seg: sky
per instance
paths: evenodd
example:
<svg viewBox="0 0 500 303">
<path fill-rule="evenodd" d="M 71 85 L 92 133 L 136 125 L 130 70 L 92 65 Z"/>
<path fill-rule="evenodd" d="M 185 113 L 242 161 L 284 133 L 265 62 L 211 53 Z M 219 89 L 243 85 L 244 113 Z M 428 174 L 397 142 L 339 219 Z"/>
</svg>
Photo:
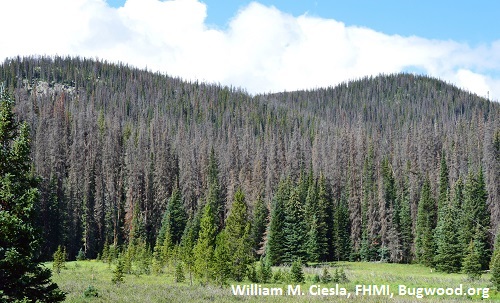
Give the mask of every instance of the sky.
<svg viewBox="0 0 500 303">
<path fill-rule="evenodd" d="M 3 12 L 17 12 L 1 15 L 0 26 L 3 30 L 0 42 L 0 60 L 19 55 L 68 55 L 103 59 L 191 80 L 196 80 L 240 87 L 252 94 L 324 87 L 367 76 L 400 72 L 413 72 L 439 78 L 484 97 L 500 100 L 500 0 L 461 1 L 367 0 L 338 1 L 334 0 L 263 0 L 259 1 L 175 0 L 0 0 Z"/>
</svg>

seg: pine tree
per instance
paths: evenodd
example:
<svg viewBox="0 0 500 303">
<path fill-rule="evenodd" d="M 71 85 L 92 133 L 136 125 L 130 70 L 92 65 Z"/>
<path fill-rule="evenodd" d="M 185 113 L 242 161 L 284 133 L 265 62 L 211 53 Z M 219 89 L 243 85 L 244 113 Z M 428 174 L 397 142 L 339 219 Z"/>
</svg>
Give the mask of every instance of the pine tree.
<svg viewBox="0 0 500 303">
<path fill-rule="evenodd" d="M 259 196 L 255 205 L 254 210 L 253 220 L 251 225 L 250 240 L 251 245 L 254 256 L 257 257 L 259 251 L 261 251 L 263 243 L 264 243 L 264 238 L 269 221 L 269 211 L 264 202 L 262 198 Z"/>
<path fill-rule="evenodd" d="M 497 235 L 497 237 L 495 243 L 494 252 L 492 258 L 491 264 L 490 265 L 491 277 L 491 281 L 493 285 L 497 290 L 498 291 L 500 291 L 500 236 Z"/>
<path fill-rule="evenodd" d="M 409 181 L 407 176 L 405 176 L 401 186 L 398 203 L 400 208 L 399 220 L 400 244 L 401 242 L 402 262 L 405 263 L 409 263 L 413 259 L 412 255 L 413 233 L 412 229 L 413 227 L 413 221 L 411 215 L 410 199 L 409 186 Z"/>
<path fill-rule="evenodd" d="M 306 256 L 306 247 L 307 231 L 304 218 L 304 208 L 303 201 L 300 200 L 300 187 L 295 187 L 291 190 L 289 198 L 286 202 L 285 207 L 285 222 L 284 226 L 285 230 L 285 244 L 283 257 L 283 261 L 290 264 L 295 260 L 299 258 L 304 260 Z"/>
<path fill-rule="evenodd" d="M 491 253 L 489 242 L 488 231 L 490 227 L 490 216 L 487 205 L 487 194 L 482 169 L 480 169 L 476 176 L 471 172 L 466 180 L 464 188 L 462 212 L 460 227 L 460 233 L 459 237 L 462 247 L 462 251 L 466 253 L 471 240 L 475 239 L 480 256 L 481 264 L 483 269 L 486 269 L 489 264 Z"/>
<path fill-rule="evenodd" d="M 434 232 L 436 221 L 436 209 L 434 201 L 431 195 L 430 182 L 428 178 L 425 179 L 422 189 L 418 209 L 416 228 L 415 250 L 417 261 L 422 264 L 428 266 L 432 266 L 435 252 Z"/>
<path fill-rule="evenodd" d="M 207 203 L 210 203 L 213 212 L 215 216 L 216 220 L 217 231 L 221 231 L 224 225 L 224 217 L 225 205 L 224 200 L 222 197 L 222 190 L 219 178 L 219 165 L 213 146 L 212 146 L 209 158 L 207 177 L 207 184 L 208 188 L 207 195 Z"/>
<path fill-rule="evenodd" d="M 267 258 L 266 256 L 265 258 L 261 258 L 260 263 L 260 265 L 258 269 L 258 277 L 261 283 L 268 283 L 270 282 L 273 275 L 272 272 L 272 268 L 270 263 Z"/>
<path fill-rule="evenodd" d="M 113 272 L 112 283 L 116 284 L 123 283 L 124 279 L 125 265 L 124 259 L 120 258 L 119 257 L 117 265 L 114 271 Z"/>
<path fill-rule="evenodd" d="M 208 283 L 213 277 L 213 273 L 214 251 L 216 242 L 217 230 L 215 214 L 214 214 L 211 203 L 207 203 L 203 209 L 203 214 L 201 219 L 198 239 L 193 249 L 193 254 L 194 260 L 193 269 L 196 277 L 203 280 Z"/>
<path fill-rule="evenodd" d="M 458 237 L 458 227 L 456 224 L 457 217 L 455 214 L 458 212 L 453 208 L 453 204 L 448 201 L 444 201 L 441 205 L 441 208 L 435 235 L 436 247 L 437 245 L 436 254 L 434 258 L 434 264 L 437 270 L 443 271 L 449 273 L 460 271 L 461 263 L 460 243 Z"/>
<path fill-rule="evenodd" d="M 64 249 L 60 246 L 59 245 L 57 250 L 53 255 L 53 270 L 58 274 L 60 273 L 61 269 L 63 269 L 65 268 L 66 254 L 66 250 Z"/>
<path fill-rule="evenodd" d="M 177 283 L 181 283 L 185 281 L 185 277 L 183 263 L 178 261 L 175 267 L 175 282 Z"/>
<path fill-rule="evenodd" d="M 283 264 L 283 257 L 286 247 L 285 215 L 285 205 L 289 198 L 291 185 L 288 179 L 284 179 L 280 181 L 276 195 L 273 197 L 270 223 L 269 230 L 269 236 L 266 249 L 267 258 L 272 265 Z"/>
<path fill-rule="evenodd" d="M 477 280 L 481 275 L 482 271 L 481 269 L 480 254 L 477 248 L 478 241 L 474 240 L 471 240 L 469 245 L 466 251 L 466 255 L 463 261 L 463 271 L 469 278 L 473 280 Z"/>
<path fill-rule="evenodd" d="M 34 230 L 33 223 L 35 219 L 34 206 L 39 197 L 39 193 L 37 189 L 38 179 L 32 175 L 30 154 L 31 150 L 29 129 L 26 123 L 18 124 L 12 111 L 13 101 L 5 92 L 0 91 L 0 282 L 1 288 L 0 295 L 4 301 L 13 301 L 26 299 L 31 301 L 48 302 L 58 302 L 65 299 L 65 294 L 59 290 L 57 285 L 50 280 L 51 276 L 50 269 L 43 267 L 35 261 L 39 250 L 38 234 Z"/>
<path fill-rule="evenodd" d="M 302 283 L 305 281 L 305 277 L 302 268 L 302 263 L 300 259 L 293 261 L 292 264 L 290 271 L 292 282 L 297 283 Z"/>
<path fill-rule="evenodd" d="M 232 263 L 231 256 L 232 252 L 230 249 L 230 243 L 225 229 L 217 235 L 216 242 L 216 246 L 214 251 L 212 263 L 211 265 L 213 274 L 213 278 L 218 285 L 223 286 L 227 283 L 228 278 L 231 276 L 232 268 L 231 269 Z M 246 266 L 245 268 L 245 274 L 246 272 Z M 243 280 L 241 278 L 239 281 Z"/>
<path fill-rule="evenodd" d="M 181 237 L 180 250 L 181 260 L 185 263 L 187 267 L 187 271 L 189 272 L 190 283 L 192 286 L 192 278 L 193 268 L 195 260 L 193 251 L 198 237 L 200 228 L 201 212 L 197 212 L 193 217 L 189 219 L 184 231 L 182 238 Z"/>
<path fill-rule="evenodd" d="M 252 262 L 251 255 L 251 250 L 249 234 L 250 232 L 250 224 L 248 219 L 247 206 L 245 201 L 245 197 L 241 189 L 239 188 L 234 195 L 234 199 L 231 210 L 226 221 L 226 226 L 224 230 L 226 233 L 228 249 L 231 253 L 230 258 L 230 271 L 232 278 L 239 282 L 246 276 L 246 272 L 248 265 Z"/>
<path fill-rule="evenodd" d="M 351 253 L 350 226 L 349 215 L 348 200 L 347 193 L 342 193 L 337 205 L 334 210 L 334 228 L 335 250 L 335 260 L 348 260 Z"/>
<path fill-rule="evenodd" d="M 165 237 L 167 234 L 169 238 L 168 241 L 172 246 L 178 244 L 179 244 L 187 222 L 187 215 L 183 205 L 183 201 L 180 192 L 178 188 L 174 188 L 162 221 L 162 225 L 158 235 L 159 243 L 165 243 Z"/>
</svg>

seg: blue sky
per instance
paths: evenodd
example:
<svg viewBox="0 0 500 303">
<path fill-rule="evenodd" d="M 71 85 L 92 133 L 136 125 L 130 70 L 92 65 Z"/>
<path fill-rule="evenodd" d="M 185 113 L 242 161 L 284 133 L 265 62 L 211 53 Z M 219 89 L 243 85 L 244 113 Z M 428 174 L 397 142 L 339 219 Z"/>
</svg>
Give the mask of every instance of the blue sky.
<svg viewBox="0 0 500 303">
<path fill-rule="evenodd" d="M 402 72 L 414 72 L 440 78 L 481 96 L 488 96 L 497 101 L 500 97 L 500 1 L 488 0 L 467 1 L 363 0 L 338 1 L 334 0 L 265 0 L 254 2 L 243 0 L 218 1 L 214 0 L 77 0 L 23 0 L 5 2 L 2 7 L 7 11 L 23 11 L 23 21 L 19 22 L 19 14 L 4 14 L 0 20 L 0 28 L 10 28 L 15 24 L 15 30 L 3 31 L 0 46 L 0 59 L 21 55 L 68 55 L 103 59 L 113 62 L 121 62 L 189 80 L 196 80 L 242 87 L 252 94 L 334 86 L 342 82 L 366 76 Z"/>
</svg>

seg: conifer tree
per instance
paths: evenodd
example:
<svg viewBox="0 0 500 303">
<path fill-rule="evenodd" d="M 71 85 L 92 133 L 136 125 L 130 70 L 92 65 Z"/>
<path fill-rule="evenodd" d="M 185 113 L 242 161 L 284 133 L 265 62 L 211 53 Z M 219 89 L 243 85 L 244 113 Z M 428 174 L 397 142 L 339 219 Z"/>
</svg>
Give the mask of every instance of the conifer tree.
<svg viewBox="0 0 500 303">
<path fill-rule="evenodd" d="M 290 264 L 294 260 L 299 259 L 304 260 L 307 254 L 306 247 L 307 231 L 305 223 L 304 208 L 303 201 L 300 200 L 300 194 L 299 187 L 293 187 L 290 193 L 290 196 L 285 205 L 285 244 L 283 257 L 283 261 Z"/>
<path fill-rule="evenodd" d="M 302 263 L 300 259 L 293 261 L 292 264 L 290 271 L 292 282 L 297 283 L 302 283 L 305 281 L 305 277 L 302 268 Z"/>
<path fill-rule="evenodd" d="M 232 252 L 230 249 L 230 243 L 225 229 L 217 235 L 216 242 L 216 246 L 214 251 L 212 263 L 211 265 L 213 273 L 213 278 L 218 285 L 224 286 L 231 275 L 232 269 L 232 258 L 231 256 Z M 246 272 L 246 266 L 245 268 L 245 274 Z M 239 281 L 243 280 L 241 278 Z"/>
<path fill-rule="evenodd" d="M 250 240 L 252 251 L 255 257 L 258 256 L 258 252 L 261 251 L 262 246 L 264 242 L 264 238 L 269 221 L 269 211 L 264 202 L 262 198 L 259 196 L 255 205 L 254 208 L 253 220 L 251 225 Z"/>
<path fill-rule="evenodd" d="M 0 298 L 5 301 L 25 300 L 43 302 L 58 302 L 64 300 L 65 294 L 59 290 L 57 284 L 51 282 L 51 271 L 37 263 L 36 260 L 39 250 L 38 236 L 33 225 L 35 219 L 34 208 L 39 195 L 37 187 L 38 181 L 36 177 L 32 175 L 30 154 L 31 150 L 28 124 L 16 122 L 12 109 L 14 101 L 4 91 L 0 91 L 0 286 Z"/>
<path fill-rule="evenodd" d="M 200 226 L 198 239 L 193 249 L 194 264 L 193 265 L 194 272 L 197 277 L 205 282 L 209 282 L 213 277 L 213 270 L 214 252 L 216 241 L 217 231 L 215 214 L 214 214 L 211 203 L 206 203 L 203 209 L 203 214 L 200 221 Z"/>
<path fill-rule="evenodd" d="M 466 251 L 465 257 L 463 261 L 463 266 L 462 270 L 470 279 L 475 280 L 480 277 L 482 272 L 481 267 L 480 257 L 480 253 L 477 248 L 478 240 L 471 240 L 469 245 Z"/>
<path fill-rule="evenodd" d="M 217 231 L 221 231 L 224 225 L 224 217 L 225 205 L 224 200 L 222 196 L 222 190 L 219 178 L 219 165 L 213 146 L 212 146 L 209 158 L 207 177 L 207 184 L 208 188 L 207 195 L 207 203 L 212 204 L 211 207 L 216 219 Z"/>
<path fill-rule="evenodd" d="M 494 250 L 490 266 L 491 276 L 491 281 L 493 285 L 497 290 L 498 291 L 500 291 L 500 238 L 497 234 L 497 238 L 496 238 Z"/>
<path fill-rule="evenodd" d="M 334 210 L 334 228 L 335 250 L 335 260 L 348 260 L 351 253 L 350 228 L 349 214 L 348 201 L 347 193 L 342 193 L 337 205 Z"/>
<path fill-rule="evenodd" d="M 284 179 L 280 181 L 276 195 L 273 197 L 270 223 L 269 230 L 269 236 L 266 248 L 266 254 L 269 261 L 272 265 L 282 264 L 284 260 L 283 257 L 286 247 L 286 237 L 285 222 L 286 218 L 285 211 L 285 205 L 289 198 L 291 185 L 288 179 Z"/>
<path fill-rule="evenodd" d="M 464 187 L 462 213 L 460 225 L 460 233 L 459 237 L 462 247 L 462 251 L 466 254 L 462 257 L 466 257 L 467 250 L 471 240 L 475 238 L 476 244 L 476 248 L 480 255 L 481 264 L 483 269 L 486 269 L 489 264 L 491 253 L 489 246 L 489 238 L 488 231 L 490 227 L 490 217 L 487 205 L 487 196 L 482 169 L 480 169 L 476 176 L 471 171 L 466 181 Z"/>
<path fill-rule="evenodd" d="M 412 259 L 412 254 L 413 234 L 412 230 L 413 226 L 413 221 L 411 215 L 410 198 L 409 189 L 409 185 L 408 176 L 405 176 L 401 186 L 398 203 L 400 208 L 399 220 L 400 244 L 401 242 L 402 262 L 405 263 L 409 263 Z"/>
<path fill-rule="evenodd" d="M 429 178 L 426 178 L 422 187 L 417 216 L 416 229 L 415 250 L 417 261 L 422 264 L 430 267 L 433 263 L 435 251 L 434 238 L 434 231 L 436 222 L 436 207 L 431 194 L 430 183 Z"/>
<path fill-rule="evenodd" d="M 64 249 L 60 246 L 59 245 L 57 250 L 53 255 L 53 270 L 58 274 L 60 273 L 61 269 L 65 268 L 66 255 L 66 251 L 64 247 Z"/>
<path fill-rule="evenodd" d="M 228 251 L 231 252 L 230 259 L 230 271 L 232 278 L 238 281 L 242 281 L 245 276 L 248 265 L 252 262 L 251 257 L 251 250 L 249 234 L 250 232 L 250 224 L 248 218 L 248 212 L 244 194 L 240 187 L 234 195 L 234 199 L 231 210 L 226 221 L 226 226 L 224 230 L 227 243 Z"/>
<path fill-rule="evenodd" d="M 265 258 L 261 258 L 260 263 L 260 265 L 258 269 L 258 273 L 257 274 L 260 281 L 260 282 L 265 283 L 269 283 L 272 277 L 272 268 L 270 263 L 267 258 L 266 256 Z"/>
<path fill-rule="evenodd" d="M 160 243 L 164 243 L 166 233 L 171 238 L 167 241 L 172 245 L 179 244 L 180 241 L 187 222 L 187 215 L 183 205 L 183 201 L 180 192 L 178 188 L 174 188 L 171 196 L 168 202 L 167 208 L 164 215 L 161 228 L 159 232 L 158 238 Z"/>
<path fill-rule="evenodd" d="M 434 264 L 436 269 L 449 273 L 460 271 L 461 263 L 460 243 L 458 237 L 458 227 L 456 223 L 457 217 L 456 215 L 457 211 L 453 208 L 453 204 L 449 201 L 445 201 L 441 203 L 441 208 L 435 235 L 436 247 L 436 255 L 434 258 Z"/>
<path fill-rule="evenodd" d="M 190 283 L 192 286 L 192 280 L 193 266 L 195 261 L 194 254 L 193 250 L 198 238 L 200 228 L 201 212 L 202 211 L 198 211 L 193 217 L 189 219 L 184 231 L 182 238 L 181 237 L 180 250 L 181 260 L 186 264 L 189 275 Z"/>
</svg>

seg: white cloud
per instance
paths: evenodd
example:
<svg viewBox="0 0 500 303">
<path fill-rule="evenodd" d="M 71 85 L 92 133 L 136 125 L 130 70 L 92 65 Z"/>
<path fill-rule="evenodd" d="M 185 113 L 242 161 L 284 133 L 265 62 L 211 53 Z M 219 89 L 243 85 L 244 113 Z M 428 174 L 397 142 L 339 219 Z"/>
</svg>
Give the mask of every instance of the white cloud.
<svg viewBox="0 0 500 303">
<path fill-rule="evenodd" d="M 339 21 L 314 17 L 306 14 L 296 17 L 255 2 L 240 10 L 229 23 L 228 28 L 223 30 L 208 27 L 205 22 L 207 11 L 206 5 L 196 0 L 177 0 L 169 1 L 147 0 L 128 0 L 123 7 L 117 9 L 109 7 L 103 0 L 16 0 L 3 5 L 3 11 L 20 13 L 4 14 L 0 20 L 0 27 L 4 29 L 0 46 L 0 58 L 31 54 L 52 55 L 77 55 L 124 62 L 141 68 L 145 67 L 188 79 L 196 79 L 242 87 L 253 93 L 321 87 L 364 76 L 415 69 L 448 81 L 485 97 L 488 91 L 497 100 L 500 95 L 500 79 L 493 76 L 500 74 L 500 40 L 493 43 L 472 48 L 468 45 L 452 41 L 431 40 L 419 37 L 404 37 L 396 35 L 387 35 L 367 28 L 348 26 Z"/>
</svg>

